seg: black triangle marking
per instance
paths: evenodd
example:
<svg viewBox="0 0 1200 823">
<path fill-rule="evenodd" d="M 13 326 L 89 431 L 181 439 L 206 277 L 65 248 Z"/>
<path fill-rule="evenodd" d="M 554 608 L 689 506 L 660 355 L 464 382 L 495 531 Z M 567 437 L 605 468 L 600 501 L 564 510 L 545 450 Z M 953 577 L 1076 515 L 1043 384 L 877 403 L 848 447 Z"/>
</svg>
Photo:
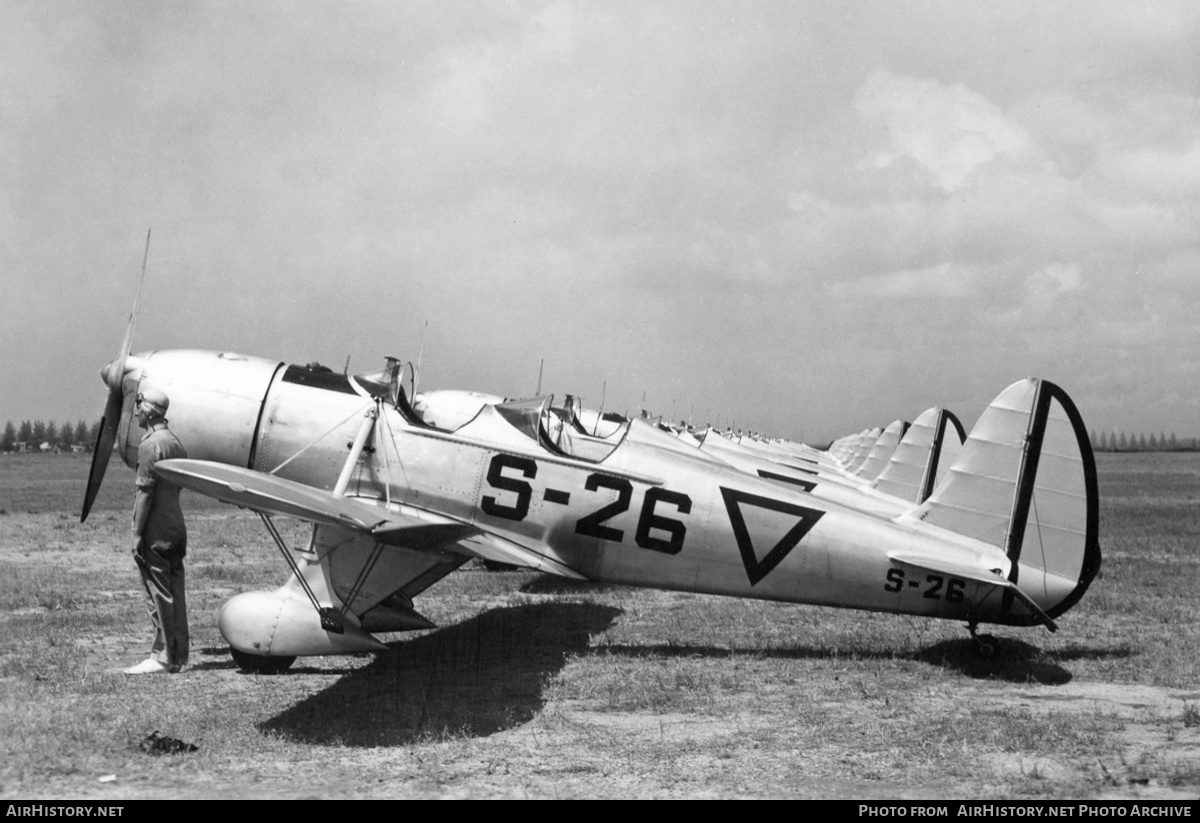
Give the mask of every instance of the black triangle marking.
<svg viewBox="0 0 1200 823">
<path fill-rule="evenodd" d="M 798 486 L 807 492 L 810 492 L 816 487 L 817 483 L 759 469 L 757 474 L 764 478 L 792 484 Z"/>
<path fill-rule="evenodd" d="M 784 559 L 823 516 L 823 511 L 793 504 L 725 487 L 720 487 L 721 492 L 745 568 L 751 585 L 755 585 L 769 574 Z M 743 505 L 797 516 L 797 522 L 760 560 L 754 550 L 753 543 L 742 512 Z"/>
</svg>

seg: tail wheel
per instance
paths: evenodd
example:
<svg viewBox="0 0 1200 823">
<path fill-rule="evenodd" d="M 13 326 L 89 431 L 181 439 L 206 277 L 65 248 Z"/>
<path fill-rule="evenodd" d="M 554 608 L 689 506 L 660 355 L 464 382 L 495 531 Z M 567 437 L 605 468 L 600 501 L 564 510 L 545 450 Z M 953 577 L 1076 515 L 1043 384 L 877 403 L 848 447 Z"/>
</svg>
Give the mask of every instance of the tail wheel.
<svg viewBox="0 0 1200 823">
<path fill-rule="evenodd" d="M 975 652 L 980 659 L 987 660 L 994 658 L 998 653 L 1000 649 L 1000 640 L 991 634 L 977 634 L 978 624 L 975 622 L 969 622 L 967 626 L 974 644 Z"/>
<path fill-rule="evenodd" d="M 999 640 L 991 634 L 982 634 L 974 636 L 976 653 L 981 659 L 988 660 L 993 658 L 998 654 L 1000 646 Z"/>
<path fill-rule="evenodd" d="M 231 647 L 230 652 L 234 661 L 242 672 L 253 674 L 263 674 L 268 675 L 281 674 L 287 671 L 297 658 L 293 656 L 269 656 L 247 653 Z"/>
</svg>

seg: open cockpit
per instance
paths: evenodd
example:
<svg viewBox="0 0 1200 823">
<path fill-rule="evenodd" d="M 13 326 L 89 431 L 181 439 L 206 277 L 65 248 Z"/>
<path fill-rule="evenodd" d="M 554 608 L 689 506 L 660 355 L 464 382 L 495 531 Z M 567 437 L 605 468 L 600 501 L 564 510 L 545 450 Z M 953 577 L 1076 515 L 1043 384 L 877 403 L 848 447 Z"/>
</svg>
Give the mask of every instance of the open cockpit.
<svg viewBox="0 0 1200 823">
<path fill-rule="evenodd" d="M 552 454 L 588 462 L 600 462 L 609 456 L 622 442 L 629 430 L 629 421 L 614 414 L 602 414 L 584 409 L 578 397 L 568 394 L 560 406 L 553 405 L 553 395 L 522 399 L 511 399 L 485 393 L 450 390 L 415 393 L 415 372 L 411 364 L 389 357 L 382 371 L 353 376 L 352 381 L 365 392 L 392 405 L 405 421 L 416 428 L 454 434 L 499 445 L 527 445 L 530 440 Z"/>
<path fill-rule="evenodd" d="M 581 409 L 578 398 L 568 395 L 564 404 L 555 408 L 553 404 L 553 394 L 543 397 L 509 401 L 494 405 L 495 414 L 519 432 L 553 454 L 589 462 L 599 462 L 605 459 L 620 445 L 628 431 L 628 420 L 606 437 L 591 434 L 583 426 L 580 415 Z M 465 435 L 475 422 L 457 431 Z"/>
</svg>

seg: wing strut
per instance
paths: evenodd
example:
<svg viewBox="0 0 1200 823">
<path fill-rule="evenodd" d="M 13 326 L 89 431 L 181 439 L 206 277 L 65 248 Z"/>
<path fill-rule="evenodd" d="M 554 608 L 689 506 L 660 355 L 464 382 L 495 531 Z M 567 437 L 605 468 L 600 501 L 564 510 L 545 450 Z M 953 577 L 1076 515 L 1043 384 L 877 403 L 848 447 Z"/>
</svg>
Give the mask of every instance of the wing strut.
<svg viewBox="0 0 1200 823">
<path fill-rule="evenodd" d="M 368 438 L 371 434 L 378 415 L 378 407 L 380 400 L 376 397 L 375 404 L 366 411 L 358 432 L 332 493 L 339 497 L 344 496 L 353 472 L 360 458 Z"/>
<path fill-rule="evenodd" d="M 341 634 L 345 632 L 345 614 L 363 586 L 382 553 L 383 543 L 377 541 L 368 562 L 360 572 L 348 596 L 343 601 L 340 609 L 330 606 L 322 606 L 312 590 L 299 565 L 289 550 L 270 517 L 266 513 L 259 512 L 260 517 L 282 553 L 292 572 L 318 614 L 321 627 L 324 631 Z M 379 416 L 380 399 L 376 397 L 375 404 L 366 410 L 359 430 L 332 493 L 340 497 L 344 495 L 368 439 L 372 433 Z"/>
<path fill-rule="evenodd" d="M 354 470 L 360 459 L 367 440 L 374 435 L 381 419 L 386 425 L 386 415 L 382 414 L 382 397 L 376 397 L 374 406 L 366 411 L 358 433 L 332 493 L 339 496 L 344 495 Z M 363 587 L 381 556 L 384 548 L 384 543 L 377 539 L 367 561 L 360 570 L 348 594 L 343 600 L 341 609 L 331 616 L 337 621 L 338 633 L 343 630 L 345 615 Z M 387 503 L 391 503 L 389 483 L 384 484 Z M 332 608 L 327 610 L 321 609 L 323 626 L 326 618 L 325 611 L 334 612 Z M 387 464 L 387 454 L 384 448 L 383 457 Z"/>
<path fill-rule="evenodd" d="M 319 616 L 321 628 L 325 631 L 338 634 L 344 633 L 344 609 L 341 613 L 332 607 L 322 607 L 311 588 L 301 569 L 282 538 L 269 515 L 259 511 L 260 517 L 291 569 L 294 577 L 299 583 Z"/>
<path fill-rule="evenodd" d="M 344 496 L 354 470 L 358 463 L 367 441 L 374 433 L 381 415 L 382 398 L 376 397 L 374 406 L 366 411 L 358 432 L 332 493 L 338 496 Z M 343 600 L 341 608 L 334 613 L 334 609 L 320 609 L 323 627 L 326 620 L 326 612 L 331 612 L 339 633 L 343 630 L 345 615 L 356 598 L 380 558 L 384 544 L 377 539 L 368 560 L 361 569 L 349 593 Z M 385 482 L 385 491 L 388 486 Z M 386 450 L 384 456 L 386 461 Z"/>
</svg>

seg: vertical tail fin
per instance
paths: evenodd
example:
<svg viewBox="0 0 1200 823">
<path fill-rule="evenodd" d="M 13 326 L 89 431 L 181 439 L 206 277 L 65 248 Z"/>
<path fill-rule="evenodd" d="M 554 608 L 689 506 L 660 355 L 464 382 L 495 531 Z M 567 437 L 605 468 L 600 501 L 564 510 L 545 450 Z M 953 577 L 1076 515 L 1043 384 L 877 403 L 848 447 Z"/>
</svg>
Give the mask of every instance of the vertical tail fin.
<svg viewBox="0 0 1200 823">
<path fill-rule="evenodd" d="M 876 427 L 860 434 L 855 442 L 853 452 L 846 458 L 842 469 L 847 474 L 853 474 L 866 460 L 875 444 L 883 434 L 883 428 Z"/>
<path fill-rule="evenodd" d="M 923 503 L 957 457 L 965 438 L 961 423 L 952 413 L 942 407 L 934 407 L 920 414 L 908 428 L 884 469 L 871 488 L 914 503 Z"/>
<path fill-rule="evenodd" d="M 872 481 L 882 473 L 908 429 L 910 425 L 907 421 L 896 420 L 885 429 L 871 449 L 866 459 L 853 474 L 864 481 Z"/>
<path fill-rule="evenodd" d="M 926 501 L 901 517 L 916 519 L 1002 548 L 1011 562 L 1010 580 L 1052 618 L 1061 614 L 1077 602 L 1099 570 L 1101 560 L 1098 539 L 1098 497 L 1095 464 L 1089 438 L 1075 405 L 1061 388 L 1047 381 L 1027 378 L 1008 387 L 984 411 L 945 478 Z M 1012 616 L 1019 621 L 1027 608 L 1022 604 Z M 1014 608 L 1012 594 L 1007 593 L 1006 609 Z M 1030 623 L 1038 618 L 1029 610 Z"/>
</svg>

